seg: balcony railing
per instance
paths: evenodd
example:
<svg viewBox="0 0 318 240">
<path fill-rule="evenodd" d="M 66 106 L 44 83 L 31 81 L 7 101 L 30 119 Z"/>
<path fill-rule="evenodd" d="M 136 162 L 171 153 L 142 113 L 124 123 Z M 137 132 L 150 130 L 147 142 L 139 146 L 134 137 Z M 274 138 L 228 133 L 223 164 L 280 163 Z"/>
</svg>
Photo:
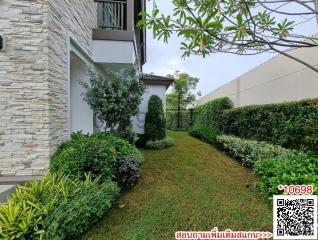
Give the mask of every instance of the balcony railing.
<svg viewBox="0 0 318 240">
<path fill-rule="evenodd" d="M 114 0 L 97 0 L 98 8 L 98 27 L 103 29 L 114 30 L 127 30 L 127 1 L 122 0 L 118 1 Z"/>
</svg>

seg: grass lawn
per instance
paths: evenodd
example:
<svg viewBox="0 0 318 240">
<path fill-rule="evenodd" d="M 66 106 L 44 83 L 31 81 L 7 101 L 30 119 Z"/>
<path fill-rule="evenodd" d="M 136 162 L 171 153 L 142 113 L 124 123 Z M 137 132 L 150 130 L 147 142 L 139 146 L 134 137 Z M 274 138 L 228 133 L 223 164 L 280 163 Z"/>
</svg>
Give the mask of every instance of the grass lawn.
<svg viewBox="0 0 318 240">
<path fill-rule="evenodd" d="M 115 240 L 124 239 L 131 240 L 174 239 L 174 233 L 178 231 L 191 230 L 208 231 L 215 227 L 222 231 L 226 229 L 239 230 L 272 231 L 272 209 L 251 187 L 256 180 L 248 170 L 242 167 L 234 160 L 228 157 L 211 146 L 196 139 L 183 132 L 169 132 L 169 136 L 175 139 L 175 146 L 167 150 L 153 151 L 144 150 L 146 160 L 143 166 L 142 175 L 136 187 L 130 192 L 123 195 L 119 201 L 118 205 L 114 208 L 96 225 L 81 238 L 86 240 L 111 239 Z"/>
</svg>

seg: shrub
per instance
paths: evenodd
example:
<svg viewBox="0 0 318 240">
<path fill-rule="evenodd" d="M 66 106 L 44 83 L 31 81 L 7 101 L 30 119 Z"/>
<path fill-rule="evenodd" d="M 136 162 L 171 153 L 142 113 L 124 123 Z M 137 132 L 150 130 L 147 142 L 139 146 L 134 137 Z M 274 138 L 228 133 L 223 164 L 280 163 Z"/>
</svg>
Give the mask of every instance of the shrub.
<svg viewBox="0 0 318 240">
<path fill-rule="evenodd" d="M 44 235 L 44 228 L 43 230 L 44 219 L 47 217 L 51 210 L 57 208 L 60 202 L 72 197 L 77 191 L 82 188 L 83 183 L 76 181 L 71 181 L 66 177 L 59 174 L 48 173 L 41 181 L 35 181 L 29 182 L 24 186 L 17 185 L 15 194 L 10 196 L 6 204 L 1 206 L 0 207 L 0 239 L 42 239 Z M 86 175 L 85 184 L 97 184 L 92 182 L 90 177 Z"/>
<path fill-rule="evenodd" d="M 136 142 L 136 146 L 141 148 L 145 147 L 147 140 L 145 134 L 137 134 L 138 136 L 138 140 Z"/>
<path fill-rule="evenodd" d="M 275 195 L 281 194 L 278 189 L 278 185 L 315 185 L 314 194 L 317 194 L 318 187 L 316 183 L 317 183 L 318 179 L 318 157 L 307 153 L 298 153 L 291 156 L 282 156 L 274 158 L 260 160 L 255 163 L 254 170 L 254 174 L 260 178 L 260 183 L 257 184 L 257 186 L 262 193 L 269 198 Z"/>
<path fill-rule="evenodd" d="M 118 138 L 110 134 L 100 133 L 92 135 L 84 135 L 80 133 L 74 133 L 69 141 L 66 142 L 61 145 L 51 159 L 51 164 L 50 168 L 52 172 L 60 172 L 67 175 L 72 178 L 80 177 L 82 179 L 84 178 L 86 173 L 91 173 L 92 177 L 96 178 L 100 176 L 102 181 L 113 178 L 115 176 L 117 159 L 126 156 L 138 161 L 143 162 L 143 155 L 137 148 L 126 141 Z"/>
<path fill-rule="evenodd" d="M 115 183 L 108 181 L 101 185 L 93 184 L 87 184 L 72 196 L 71 198 L 67 199 L 60 203 L 59 207 L 54 209 L 44 221 L 45 235 L 45 239 L 55 240 L 70 239 L 78 236 L 82 233 L 87 230 L 90 225 L 95 223 L 103 216 L 106 211 L 110 209 L 119 195 L 119 189 Z"/>
<path fill-rule="evenodd" d="M 164 138 L 166 139 L 158 140 L 151 140 L 146 143 L 146 148 L 149 149 L 153 149 L 158 150 L 171 147 L 174 143 L 173 139 L 169 138 Z"/>
<path fill-rule="evenodd" d="M 101 180 L 104 181 L 113 177 L 115 172 L 116 164 L 116 148 L 105 138 L 100 135 L 84 135 L 80 133 L 73 133 L 70 140 L 62 144 L 52 158 L 50 168 L 52 172 L 60 172 L 74 179 L 78 178 L 84 179 L 86 173 L 91 173 L 93 178 L 101 176 Z"/>
<path fill-rule="evenodd" d="M 217 132 L 216 130 L 211 128 L 200 126 L 195 126 L 197 127 L 193 127 L 189 132 L 190 135 L 194 137 L 198 138 L 210 144 L 214 144 L 216 142 Z"/>
<path fill-rule="evenodd" d="M 118 166 L 116 176 L 116 180 L 120 188 L 125 191 L 126 190 L 130 190 L 135 184 L 140 176 L 141 172 L 141 164 L 140 162 L 135 160 L 128 157 L 122 157 L 118 162 Z"/>
<path fill-rule="evenodd" d="M 165 138 L 166 136 L 166 124 L 165 115 L 164 113 L 162 101 L 159 96 L 153 95 L 150 98 L 148 105 L 148 112 L 146 113 L 145 122 L 145 127 L 144 125 L 146 139 L 149 140 L 160 140 Z"/>
<path fill-rule="evenodd" d="M 318 99 L 313 99 L 311 100 L 305 100 L 297 102 L 290 102 L 278 104 L 273 104 L 249 106 L 237 108 L 225 111 L 223 114 L 222 123 L 220 130 L 226 134 L 260 141 L 264 141 L 282 146 L 287 148 L 303 150 L 309 150 L 318 152 Z"/>
<path fill-rule="evenodd" d="M 136 160 L 142 163 L 144 159 L 143 155 L 136 147 L 125 140 L 119 138 L 110 134 L 106 134 L 100 133 L 95 135 L 99 137 L 99 138 L 104 139 L 111 143 L 115 148 L 116 152 L 116 158 L 119 159 L 123 157 L 128 157 L 132 159 Z"/>
<path fill-rule="evenodd" d="M 290 157 L 295 153 L 292 151 L 276 145 L 269 144 L 265 142 L 261 142 L 250 140 L 242 139 L 237 137 L 224 135 L 221 135 L 216 137 L 217 144 L 226 152 L 241 161 L 244 166 L 251 168 L 253 167 L 256 161 L 264 159 L 272 158 L 277 156 L 284 157 Z"/>
</svg>

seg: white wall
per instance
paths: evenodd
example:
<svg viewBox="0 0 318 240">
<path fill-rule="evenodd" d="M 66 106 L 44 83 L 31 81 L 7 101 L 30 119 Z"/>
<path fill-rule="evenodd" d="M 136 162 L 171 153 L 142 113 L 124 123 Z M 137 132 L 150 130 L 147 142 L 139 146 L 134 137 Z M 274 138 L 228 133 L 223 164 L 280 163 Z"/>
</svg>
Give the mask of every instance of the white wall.
<svg viewBox="0 0 318 240">
<path fill-rule="evenodd" d="M 84 102 L 82 94 L 85 90 L 80 83 L 81 81 L 85 82 L 89 81 L 88 69 L 86 64 L 76 56 L 73 53 L 71 56 L 71 90 L 70 97 L 71 101 L 70 105 L 71 115 L 71 119 L 70 123 L 71 127 L 71 132 L 81 131 L 84 133 L 93 133 L 93 126 L 94 128 L 93 119 L 93 112 L 90 108 L 88 104 Z"/>
<path fill-rule="evenodd" d="M 136 57 L 134 44 L 133 42 L 125 41 L 121 41 L 99 40 L 94 40 L 93 43 L 93 57 L 95 62 L 98 63 L 118 63 L 129 64 L 134 63 Z"/>
<path fill-rule="evenodd" d="M 217 98 L 226 96 L 230 98 L 236 107 L 254 104 L 278 103 L 280 102 L 298 100 L 318 97 L 318 74 L 305 66 L 281 55 L 279 55 L 253 69 L 245 74 L 215 90 L 200 99 L 196 103 L 196 105 L 200 105 Z M 314 48 L 300 49 L 289 51 L 291 54 L 309 63 L 314 66 L 318 67 L 318 47 Z"/>
<path fill-rule="evenodd" d="M 136 116 L 132 118 L 133 126 L 133 128 L 135 132 L 140 134 L 144 134 L 144 130 L 145 116 L 147 112 L 148 106 L 148 102 L 150 98 L 152 95 L 156 95 L 160 97 L 162 99 L 164 108 L 166 105 L 166 86 L 162 85 L 147 85 L 146 88 L 144 95 L 143 93 L 143 98 L 142 103 L 141 103 L 139 112 Z"/>
</svg>

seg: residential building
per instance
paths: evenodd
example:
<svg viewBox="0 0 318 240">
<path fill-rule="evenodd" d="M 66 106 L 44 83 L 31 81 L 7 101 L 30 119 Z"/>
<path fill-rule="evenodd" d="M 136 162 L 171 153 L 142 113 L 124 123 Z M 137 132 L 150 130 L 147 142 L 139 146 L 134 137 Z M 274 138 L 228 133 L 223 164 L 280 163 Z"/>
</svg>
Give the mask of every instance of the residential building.
<svg viewBox="0 0 318 240">
<path fill-rule="evenodd" d="M 277 103 L 287 101 L 299 100 L 318 97 L 318 74 L 307 67 L 293 60 L 282 55 L 277 55 L 271 59 L 217 89 L 204 96 L 195 102 L 195 105 L 201 105 L 207 102 L 220 97 L 229 97 L 233 102 L 235 107 L 257 104 Z M 313 48 L 302 48 L 289 50 L 288 53 L 318 68 L 318 47 Z"/>
<path fill-rule="evenodd" d="M 136 27 L 136 22 L 140 19 L 139 12 L 145 9 L 145 0 L 0 0 L 0 35 L 3 43 L 0 52 L 0 176 L 9 175 L 41 175 L 48 169 L 50 156 L 54 153 L 58 144 L 67 139 L 72 132 L 81 130 L 86 133 L 94 133 L 94 114 L 88 105 L 83 101 L 81 81 L 85 82 L 89 80 L 88 68 L 92 68 L 102 73 L 108 69 L 116 70 L 133 63 L 137 61 L 141 71 L 146 59 L 146 38 L 145 31 Z"/>
</svg>

